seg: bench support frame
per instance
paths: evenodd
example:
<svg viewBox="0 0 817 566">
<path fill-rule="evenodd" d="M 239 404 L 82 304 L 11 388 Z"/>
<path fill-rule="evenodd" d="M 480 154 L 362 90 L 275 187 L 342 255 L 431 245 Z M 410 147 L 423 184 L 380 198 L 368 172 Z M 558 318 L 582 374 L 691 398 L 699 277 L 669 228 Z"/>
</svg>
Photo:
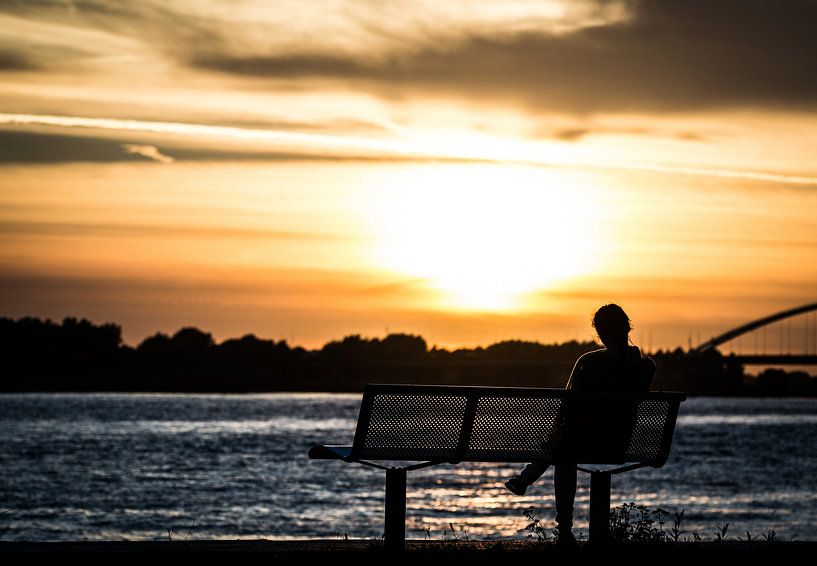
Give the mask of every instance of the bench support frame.
<svg viewBox="0 0 817 566">
<path fill-rule="evenodd" d="M 386 471 L 384 516 L 385 514 L 383 539 L 385 549 L 401 551 L 405 549 L 406 497 L 407 472 L 444 463 L 439 461 L 429 461 L 405 467 L 389 467 L 366 461 L 360 460 L 357 463 Z"/>
<path fill-rule="evenodd" d="M 381 466 L 373 463 L 360 461 L 360 463 L 386 471 L 385 494 L 384 548 L 391 550 L 401 551 L 405 549 L 406 499 L 407 472 L 443 463 L 444 462 L 426 462 L 402 468 Z M 645 464 L 634 464 L 611 468 L 605 468 L 576 466 L 577 470 L 590 474 L 590 505 L 588 542 L 592 544 L 604 544 L 610 541 L 609 525 L 610 521 L 611 479 L 613 475 L 645 467 Z"/>
<path fill-rule="evenodd" d="M 590 489 L 589 537 L 588 538 L 589 542 L 593 544 L 605 542 L 609 539 L 609 527 L 611 480 L 611 472 L 595 471 L 597 472 L 591 472 Z"/>
<path fill-rule="evenodd" d="M 405 546 L 406 502 L 406 484 L 407 470 L 402 468 L 387 468 L 386 473 L 385 500 L 385 521 L 384 546 L 391 550 L 403 550 Z"/>
<path fill-rule="evenodd" d="M 611 489 L 611 476 L 641 468 L 646 466 L 645 464 L 637 463 L 613 468 L 599 467 L 590 467 L 576 466 L 577 470 L 590 474 L 591 478 L 590 485 L 590 506 L 588 542 L 594 544 L 603 544 L 610 541 L 610 511 Z"/>
</svg>

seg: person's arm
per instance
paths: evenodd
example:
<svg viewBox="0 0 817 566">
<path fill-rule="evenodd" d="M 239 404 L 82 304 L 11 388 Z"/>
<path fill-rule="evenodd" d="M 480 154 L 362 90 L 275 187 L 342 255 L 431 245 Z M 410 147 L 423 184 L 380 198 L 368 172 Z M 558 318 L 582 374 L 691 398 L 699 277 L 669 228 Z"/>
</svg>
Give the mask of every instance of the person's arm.
<svg viewBox="0 0 817 566">
<path fill-rule="evenodd" d="M 581 377 L 582 371 L 582 357 L 579 357 L 575 363 L 567 383 L 564 389 L 571 389 L 575 390 L 580 388 Z"/>
<path fill-rule="evenodd" d="M 657 369 L 654 361 L 651 357 L 646 357 L 644 373 L 645 378 L 644 381 L 645 386 L 644 390 L 648 392 L 651 390 L 656 374 Z M 659 383 L 659 389 L 660 387 L 660 381 Z"/>
</svg>

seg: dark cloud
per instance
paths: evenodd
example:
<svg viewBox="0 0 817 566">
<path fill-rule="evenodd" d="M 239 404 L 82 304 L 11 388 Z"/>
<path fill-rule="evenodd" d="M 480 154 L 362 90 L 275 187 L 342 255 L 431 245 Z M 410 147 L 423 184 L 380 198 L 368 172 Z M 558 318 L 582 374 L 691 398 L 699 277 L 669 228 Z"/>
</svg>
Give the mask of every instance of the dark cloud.
<svg viewBox="0 0 817 566">
<path fill-rule="evenodd" d="M 14 51 L 4 49 L 0 49 L 0 72 L 5 71 L 28 71 L 38 69 L 38 65 L 24 54 Z"/>
<path fill-rule="evenodd" d="M 254 79 L 269 79 L 308 89 L 310 80 L 327 81 L 389 97 L 435 94 L 460 97 L 475 101 L 509 102 L 542 111 L 593 112 L 599 111 L 662 112 L 748 107 L 814 110 L 817 105 L 817 7 L 816 0 L 643 0 L 629 3 L 631 18 L 567 33 L 529 32 L 512 35 L 505 29 L 468 35 L 460 29 L 433 44 L 421 28 L 417 30 L 417 40 L 412 44 L 410 28 L 401 38 L 405 50 L 373 51 L 365 55 L 346 50 L 317 52 L 321 42 L 279 43 L 274 51 L 257 47 L 245 30 L 213 15 L 193 14 L 159 2 L 8 0 L 0 8 L 1 12 L 137 38 L 149 52 L 203 71 L 223 73 Z M 23 44 L 0 51 L 0 70 L 59 69 L 76 62 L 94 61 L 84 49 L 54 51 L 43 45 Z M 264 22 L 248 24 L 257 35 Z M 369 37 L 378 32 L 367 18 Z"/>
<path fill-rule="evenodd" d="M 530 136 L 536 139 L 549 138 L 567 142 L 577 142 L 591 136 L 599 135 L 630 136 L 648 136 L 666 138 L 671 138 L 683 141 L 707 141 L 709 138 L 703 134 L 688 131 L 676 132 L 669 132 L 658 129 L 639 127 L 617 127 L 592 126 L 588 127 L 574 127 L 555 129 L 544 127 L 534 131 Z"/>
<path fill-rule="evenodd" d="M 326 77 L 361 79 L 366 78 L 385 80 L 392 78 L 399 78 L 395 67 L 390 71 L 386 65 L 322 55 L 262 56 L 236 56 L 218 53 L 192 54 L 189 62 L 195 67 L 229 73 L 261 77 L 283 77 L 287 78 Z"/>
<path fill-rule="evenodd" d="M 578 141 L 595 132 L 588 128 L 566 128 L 552 132 L 548 137 L 552 137 L 562 141 Z M 542 137 L 539 135 L 535 137 Z"/>
<path fill-rule="evenodd" d="M 260 229 L 233 227 L 184 226 L 151 224 L 103 223 L 45 222 L 0 220 L 0 234 L 8 236 L 39 236 L 125 238 L 157 238 L 162 239 L 175 238 L 204 239 L 208 238 L 227 239 L 252 239 L 286 241 L 316 240 L 314 241 L 337 241 L 343 238 L 336 234 L 304 231 Z"/>
<path fill-rule="evenodd" d="M 0 163 L 54 163 L 83 162 L 152 161 L 144 156 L 126 152 L 123 148 L 121 142 L 103 138 L 39 133 L 9 130 L 0 130 Z"/>
<path fill-rule="evenodd" d="M 198 68 L 248 76 L 278 79 L 325 79 L 381 89 L 384 94 L 433 91 L 473 98 L 512 99 L 535 108 L 574 111 L 677 111 L 749 106 L 814 108 L 817 104 L 817 33 L 813 32 L 817 16 L 817 2 L 806 0 L 779 2 L 759 0 L 655 0 L 636 4 L 633 20 L 560 35 L 530 33 L 507 39 L 472 37 L 438 47 L 386 60 L 299 53 L 243 56 L 221 51 L 190 51 L 188 62 Z"/>
</svg>

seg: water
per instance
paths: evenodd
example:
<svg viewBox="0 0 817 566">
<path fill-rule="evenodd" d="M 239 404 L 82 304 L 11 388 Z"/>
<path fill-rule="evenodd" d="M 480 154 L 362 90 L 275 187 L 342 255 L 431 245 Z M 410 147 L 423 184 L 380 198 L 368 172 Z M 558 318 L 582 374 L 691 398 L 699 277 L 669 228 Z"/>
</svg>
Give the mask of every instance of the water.
<svg viewBox="0 0 817 566">
<path fill-rule="evenodd" d="M 383 471 L 335 461 L 309 461 L 305 454 L 313 443 L 351 443 L 360 399 L 359 395 L 293 394 L 235 396 L 195 395 L 32 394 L 0 396 L 0 537 L 4 540 L 176 540 L 254 538 L 374 538 L 382 535 Z M 693 398 L 683 403 L 669 462 L 661 469 L 643 469 L 613 477 L 612 504 L 630 501 L 671 511 L 685 509 L 684 529 L 711 540 L 716 529 L 728 522 L 734 536 L 775 531 L 780 537 L 817 540 L 817 400 Z M 408 474 L 408 536 L 414 538 L 451 539 L 451 524 L 459 538 L 491 540 L 501 537 L 525 538 L 523 509 L 534 505 L 547 526 L 553 518 L 552 471 L 521 498 L 507 493 L 501 483 L 517 469 L 517 465 L 465 464 L 434 467 Z M 581 473 L 576 512 L 577 526 L 586 533 L 589 477 Z"/>
</svg>

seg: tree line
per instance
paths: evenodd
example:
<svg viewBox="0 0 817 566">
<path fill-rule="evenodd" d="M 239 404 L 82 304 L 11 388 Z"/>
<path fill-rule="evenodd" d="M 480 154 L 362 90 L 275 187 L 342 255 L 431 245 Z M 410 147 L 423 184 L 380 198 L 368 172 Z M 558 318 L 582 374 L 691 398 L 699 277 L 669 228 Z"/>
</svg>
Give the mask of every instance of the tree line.
<svg viewBox="0 0 817 566">
<path fill-rule="evenodd" d="M 15 319 L 1 317 L 0 322 L 0 353 L 6 370 L 0 383 L 0 391 L 129 391 L 192 392 L 360 391 L 367 382 L 563 387 L 577 357 L 600 346 L 595 342 L 570 341 L 554 345 L 522 340 L 506 340 L 485 347 L 453 349 L 430 347 L 421 336 L 397 333 L 377 339 L 351 335 L 312 350 L 279 341 L 259 338 L 251 334 L 217 343 L 210 333 L 188 326 L 171 335 L 156 332 L 133 347 L 123 343 L 121 326 L 110 323 L 97 325 L 85 319 L 65 318 L 61 323 L 30 317 Z M 748 380 L 739 364 L 715 351 L 695 356 L 678 349 L 651 353 L 659 369 L 654 388 L 685 391 L 691 394 L 815 394 L 814 379 L 783 371 Z"/>
</svg>

